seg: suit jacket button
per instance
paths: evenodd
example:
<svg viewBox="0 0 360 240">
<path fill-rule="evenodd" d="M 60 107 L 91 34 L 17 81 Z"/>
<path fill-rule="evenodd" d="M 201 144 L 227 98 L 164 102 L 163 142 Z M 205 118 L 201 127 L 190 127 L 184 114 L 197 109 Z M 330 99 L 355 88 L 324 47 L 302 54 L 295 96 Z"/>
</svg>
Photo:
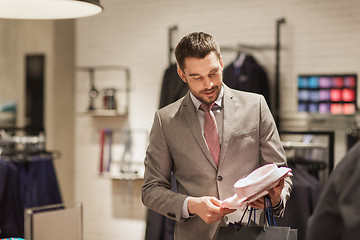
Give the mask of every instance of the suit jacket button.
<svg viewBox="0 0 360 240">
<path fill-rule="evenodd" d="M 223 177 L 222 176 L 218 176 L 217 179 L 218 181 L 222 181 L 223 179 Z"/>
</svg>

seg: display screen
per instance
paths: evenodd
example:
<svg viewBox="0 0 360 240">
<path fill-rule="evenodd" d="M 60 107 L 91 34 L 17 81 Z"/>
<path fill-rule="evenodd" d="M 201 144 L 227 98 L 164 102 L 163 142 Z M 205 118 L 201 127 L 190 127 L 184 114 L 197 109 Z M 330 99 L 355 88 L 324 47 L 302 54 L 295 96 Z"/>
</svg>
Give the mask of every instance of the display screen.
<svg viewBox="0 0 360 240">
<path fill-rule="evenodd" d="M 357 99 L 357 74 L 349 74 L 347 75 L 298 75 L 298 111 L 303 112 L 320 113 L 343 114 L 355 114 L 357 107 L 356 103 Z"/>
</svg>

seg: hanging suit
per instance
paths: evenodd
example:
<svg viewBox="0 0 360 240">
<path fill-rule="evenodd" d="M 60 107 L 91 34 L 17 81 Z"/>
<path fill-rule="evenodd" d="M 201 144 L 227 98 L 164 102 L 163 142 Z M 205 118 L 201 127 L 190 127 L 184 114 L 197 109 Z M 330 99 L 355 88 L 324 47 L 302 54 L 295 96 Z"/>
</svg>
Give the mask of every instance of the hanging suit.
<svg viewBox="0 0 360 240">
<path fill-rule="evenodd" d="M 12 162 L 8 162 L 4 160 L 0 159 L 0 238 L 19 237 L 24 237 L 24 209 L 21 196 L 19 179 L 18 170 Z"/>
<path fill-rule="evenodd" d="M 250 55 L 246 55 L 246 56 L 242 63 L 239 67 L 234 64 L 236 60 L 225 68 L 224 67 L 223 75 L 224 83 L 229 87 L 234 89 L 239 90 L 256 93 L 260 94 L 264 96 L 269 106 L 271 106 L 269 84 L 267 75 L 264 69 L 257 62 L 254 57 Z"/>
<path fill-rule="evenodd" d="M 62 203 L 61 195 L 53 162 L 52 157 L 39 157 L 33 157 L 33 160 L 30 162 L 20 162 L 16 163 L 17 168 L 19 173 L 20 185 L 20 189 L 21 189 L 24 208 L 26 208 L 56 204 Z"/>
<path fill-rule="evenodd" d="M 187 93 L 188 89 L 187 85 L 180 77 L 177 72 L 177 65 L 175 64 L 171 64 L 166 70 L 163 78 L 162 85 L 160 100 L 159 108 L 161 108 L 169 104 L 174 102 L 182 97 Z"/>
</svg>

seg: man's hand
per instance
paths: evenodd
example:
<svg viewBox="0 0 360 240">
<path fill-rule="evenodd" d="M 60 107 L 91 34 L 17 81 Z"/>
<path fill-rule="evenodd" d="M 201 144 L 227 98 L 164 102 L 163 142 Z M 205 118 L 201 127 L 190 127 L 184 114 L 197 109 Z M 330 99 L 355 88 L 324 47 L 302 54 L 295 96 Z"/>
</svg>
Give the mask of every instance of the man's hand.
<svg viewBox="0 0 360 240">
<path fill-rule="evenodd" d="M 237 209 L 232 209 L 222 208 L 220 207 L 221 201 L 214 197 L 203 197 L 197 198 L 191 197 L 188 201 L 188 210 L 190 214 L 196 214 L 208 224 L 209 224 L 213 223 L 222 219 L 222 217 L 230 213 L 235 211 Z"/>
<path fill-rule="evenodd" d="M 284 187 L 284 179 L 283 179 L 279 181 L 278 185 L 268 191 L 270 193 L 268 194 L 271 200 L 272 204 L 273 207 L 280 203 L 281 198 L 281 194 L 282 190 Z M 251 207 L 253 207 L 257 209 L 263 209 L 264 207 L 264 198 L 260 198 L 256 200 L 255 201 L 248 204 Z"/>
</svg>

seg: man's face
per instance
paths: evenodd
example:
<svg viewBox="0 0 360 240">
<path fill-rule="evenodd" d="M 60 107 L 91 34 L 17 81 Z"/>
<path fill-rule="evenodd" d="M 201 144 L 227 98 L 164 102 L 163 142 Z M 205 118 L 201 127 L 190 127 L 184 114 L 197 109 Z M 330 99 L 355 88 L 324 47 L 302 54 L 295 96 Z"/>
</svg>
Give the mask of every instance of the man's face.
<svg viewBox="0 0 360 240">
<path fill-rule="evenodd" d="M 223 64 L 222 59 L 219 60 L 214 52 L 211 52 L 202 59 L 201 58 L 189 57 L 185 58 L 184 65 L 184 71 L 178 68 L 178 74 L 182 79 L 188 86 L 193 95 L 202 102 L 206 104 L 211 104 L 217 99 L 220 92 L 223 80 L 222 76 Z"/>
</svg>

